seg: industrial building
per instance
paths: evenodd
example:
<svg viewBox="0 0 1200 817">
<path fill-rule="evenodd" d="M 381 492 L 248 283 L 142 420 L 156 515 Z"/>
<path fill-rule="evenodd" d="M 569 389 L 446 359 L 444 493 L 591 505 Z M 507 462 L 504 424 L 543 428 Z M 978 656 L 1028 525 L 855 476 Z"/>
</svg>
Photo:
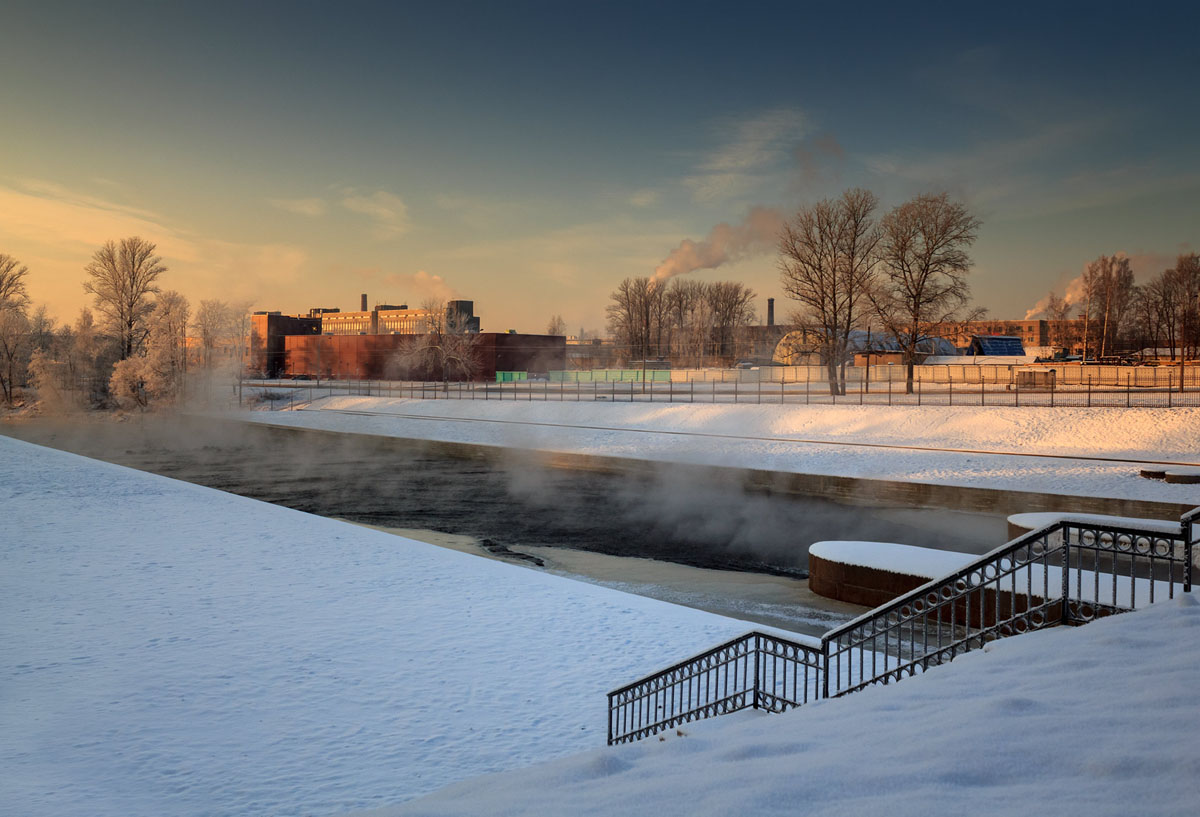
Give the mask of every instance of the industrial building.
<svg viewBox="0 0 1200 817">
<path fill-rule="evenodd" d="M 305 316 L 290 316 L 275 312 L 257 312 L 252 315 L 249 369 L 267 378 L 290 377 L 341 379 L 492 380 L 498 372 L 544 373 L 566 367 L 565 337 L 559 336 L 479 332 L 480 322 L 472 301 L 458 300 L 448 302 L 444 310 L 410 309 L 405 305 L 380 304 L 367 310 L 367 296 L 362 294 L 361 311 L 351 312 L 315 307 Z"/>
</svg>

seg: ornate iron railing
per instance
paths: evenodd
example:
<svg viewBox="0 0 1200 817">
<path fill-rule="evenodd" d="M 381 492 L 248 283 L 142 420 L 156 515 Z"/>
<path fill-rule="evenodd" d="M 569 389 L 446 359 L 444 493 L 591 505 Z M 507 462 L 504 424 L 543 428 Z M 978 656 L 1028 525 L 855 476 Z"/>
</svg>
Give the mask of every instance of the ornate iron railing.
<svg viewBox="0 0 1200 817">
<path fill-rule="evenodd" d="M 609 744 L 638 740 L 682 723 L 752 707 L 776 712 L 800 706 L 811 699 L 837 697 L 876 684 L 893 682 L 920 673 L 1000 638 L 1059 624 L 1079 624 L 1191 590 L 1193 547 L 1200 539 L 1200 506 L 1182 517 L 1179 534 L 1138 528 L 1062 521 L 1012 540 L 952 574 L 930 582 L 825 634 L 818 649 L 755 631 L 609 693 Z"/>
<path fill-rule="evenodd" d="M 762 708 L 776 713 L 799 706 L 819 695 L 821 649 L 760 632 L 751 632 L 659 672 L 609 693 L 608 744 L 634 741 L 687 722 L 750 708 Z"/>
</svg>

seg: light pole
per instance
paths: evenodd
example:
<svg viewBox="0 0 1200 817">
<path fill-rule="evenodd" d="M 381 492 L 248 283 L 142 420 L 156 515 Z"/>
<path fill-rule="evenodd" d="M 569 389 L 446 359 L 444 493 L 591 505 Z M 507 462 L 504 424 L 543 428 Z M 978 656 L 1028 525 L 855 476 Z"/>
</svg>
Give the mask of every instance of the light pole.
<svg viewBox="0 0 1200 817">
<path fill-rule="evenodd" d="M 871 360 L 871 350 L 872 346 L 871 341 L 871 327 L 869 324 L 867 330 L 866 353 L 866 360 L 865 383 L 864 390 L 869 393 Z"/>
</svg>

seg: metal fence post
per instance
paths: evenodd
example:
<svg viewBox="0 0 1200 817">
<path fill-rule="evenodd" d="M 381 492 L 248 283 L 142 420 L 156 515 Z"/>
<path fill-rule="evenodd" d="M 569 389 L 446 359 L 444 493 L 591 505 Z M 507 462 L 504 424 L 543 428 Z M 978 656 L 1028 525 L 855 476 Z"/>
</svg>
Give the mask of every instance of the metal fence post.
<svg viewBox="0 0 1200 817">
<path fill-rule="evenodd" d="M 1070 589 L 1070 528 L 1064 524 L 1061 529 L 1063 546 L 1062 585 L 1062 624 L 1068 624 L 1070 615 L 1069 595 Z"/>
<path fill-rule="evenodd" d="M 1127 372 L 1126 382 L 1127 380 L 1126 387 L 1126 408 L 1130 407 L 1131 388 L 1130 377 Z"/>
<path fill-rule="evenodd" d="M 753 643 L 754 655 L 754 676 L 753 699 L 753 708 L 759 708 L 759 690 L 760 682 L 759 678 L 760 670 L 760 652 L 759 637 L 756 632 Z"/>
<path fill-rule="evenodd" d="M 820 697 L 827 700 L 830 696 L 829 673 L 830 666 L 829 651 L 829 642 L 822 638 L 821 662 L 822 672 L 821 692 Z M 889 375 L 889 385 L 891 383 Z"/>
<path fill-rule="evenodd" d="M 1168 408 L 1172 407 L 1173 378 L 1173 373 L 1169 372 L 1168 375 Z"/>
</svg>

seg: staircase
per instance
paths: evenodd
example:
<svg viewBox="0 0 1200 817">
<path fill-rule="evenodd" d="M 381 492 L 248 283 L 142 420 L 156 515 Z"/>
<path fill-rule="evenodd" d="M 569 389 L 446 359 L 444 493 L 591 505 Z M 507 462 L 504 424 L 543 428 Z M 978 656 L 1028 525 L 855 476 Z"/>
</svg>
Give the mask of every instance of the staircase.
<svg viewBox="0 0 1200 817">
<path fill-rule="evenodd" d="M 885 684 L 918 674 L 1001 638 L 1061 624 L 1077 625 L 1191 591 L 1193 546 L 1200 540 L 1200 506 L 1181 516 L 1179 533 L 1061 521 L 1014 539 L 948 576 L 935 580 L 830 631 L 819 640 L 792 641 L 756 630 L 609 693 L 608 744 L 633 742 L 687 722 L 750 708 L 781 712 L 820 698 L 840 697 L 875 684 Z"/>
</svg>

